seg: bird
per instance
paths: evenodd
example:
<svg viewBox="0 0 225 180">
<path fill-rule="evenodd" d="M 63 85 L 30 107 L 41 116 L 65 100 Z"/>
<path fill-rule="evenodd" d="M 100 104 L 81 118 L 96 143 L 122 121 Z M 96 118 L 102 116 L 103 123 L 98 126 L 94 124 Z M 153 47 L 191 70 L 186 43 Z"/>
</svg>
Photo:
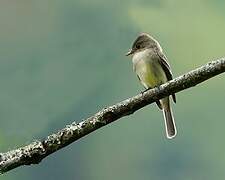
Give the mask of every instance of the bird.
<svg viewBox="0 0 225 180">
<path fill-rule="evenodd" d="M 158 41 L 151 36 L 147 33 L 140 33 L 133 43 L 131 48 L 125 56 L 131 56 L 132 58 L 133 69 L 142 85 L 147 89 L 155 88 L 173 79 L 172 75 L 171 68 L 165 55 Z M 172 139 L 176 136 L 177 132 L 176 126 L 170 102 L 170 98 L 169 96 L 156 101 L 157 106 L 163 111 L 166 132 L 166 136 L 168 139 Z M 176 98 L 175 94 L 171 94 L 172 98 L 175 104 L 176 102 Z"/>
</svg>

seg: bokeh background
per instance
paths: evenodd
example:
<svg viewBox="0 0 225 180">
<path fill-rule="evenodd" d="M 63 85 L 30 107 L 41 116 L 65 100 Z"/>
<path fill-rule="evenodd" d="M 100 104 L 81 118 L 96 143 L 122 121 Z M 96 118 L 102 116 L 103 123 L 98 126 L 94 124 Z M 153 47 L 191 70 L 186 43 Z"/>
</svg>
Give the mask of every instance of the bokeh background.
<svg viewBox="0 0 225 180">
<path fill-rule="evenodd" d="M 225 55 L 225 0 L 191 0 L 187 1 L 173 0 L 92 0 L 54 0 L 0 0 L 0 137 L 0 151 L 3 152 L 29 143 L 36 139 L 40 139 L 74 121 L 78 122 L 104 107 L 118 102 L 136 94 L 143 89 L 132 71 L 131 60 L 124 55 L 137 35 L 141 32 L 147 32 L 153 35 L 161 44 L 168 58 L 173 70 L 174 76 L 187 72 L 209 61 Z M 76 179 L 83 180 L 108 180 L 121 179 L 126 180 L 167 179 L 180 180 L 201 179 L 208 180 L 225 178 L 225 119 L 224 115 L 225 93 L 225 76 L 221 75 L 195 87 L 177 94 L 177 104 L 173 106 L 178 132 L 176 139 L 169 141 L 165 138 L 162 116 L 155 104 L 146 107 L 133 114 L 103 128 L 87 136 L 43 160 L 39 165 L 18 168 L 2 176 L 2 180 Z"/>
</svg>

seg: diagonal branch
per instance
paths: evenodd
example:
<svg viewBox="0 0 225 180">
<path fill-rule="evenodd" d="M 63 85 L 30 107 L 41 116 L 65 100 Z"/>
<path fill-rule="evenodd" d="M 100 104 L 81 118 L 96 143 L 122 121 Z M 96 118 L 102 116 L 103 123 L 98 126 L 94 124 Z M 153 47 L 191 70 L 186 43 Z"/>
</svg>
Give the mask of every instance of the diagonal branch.
<svg viewBox="0 0 225 180">
<path fill-rule="evenodd" d="M 141 108 L 171 94 L 176 93 L 185 89 L 192 87 L 221 73 L 225 72 L 225 57 L 215 61 L 210 62 L 203 66 L 178 77 L 156 88 L 149 90 L 144 93 L 134 96 L 116 104 L 103 109 L 92 116 L 81 122 L 77 124 L 74 122 L 63 129 L 60 130 L 56 133 L 52 134 L 47 137 L 42 141 L 36 141 L 26 146 L 13 150 L 4 153 L 0 153 L 0 173 L 3 173 L 20 166 L 25 165 L 37 164 L 44 158 L 58 150 L 81 138 L 90 133 L 114 121 L 119 119 L 124 116 L 129 115 Z"/>
</svg>

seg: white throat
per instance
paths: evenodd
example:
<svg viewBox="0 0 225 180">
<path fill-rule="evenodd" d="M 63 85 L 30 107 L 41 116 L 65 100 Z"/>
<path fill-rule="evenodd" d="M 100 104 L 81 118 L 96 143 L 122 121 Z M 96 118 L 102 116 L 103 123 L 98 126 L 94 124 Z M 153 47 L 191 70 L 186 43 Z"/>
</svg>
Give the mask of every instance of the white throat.
<svg viewBox="0 0 225 180">
<path fill-rule="evenodd" d="M 146 49 L 139 52 L 137 52 L 133 55 L 132 60 L 133 64 L 136 64 L 137 62 L 142 60 L 143 61 L 150 59 L 150 53 L 151 49 Z"/>
</svg>

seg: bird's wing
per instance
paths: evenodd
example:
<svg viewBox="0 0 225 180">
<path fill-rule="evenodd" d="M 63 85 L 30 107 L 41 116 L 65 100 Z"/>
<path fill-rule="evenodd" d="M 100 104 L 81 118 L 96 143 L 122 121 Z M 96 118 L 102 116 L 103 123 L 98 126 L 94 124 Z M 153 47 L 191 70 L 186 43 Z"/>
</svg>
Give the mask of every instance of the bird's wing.
<svg viewBox="0 0 225 180">
<path fill-rule="evenodd" d="M 159 62 L 166 74 L 168 80 L 172 80 L 173 79 L 172 74 L 172 72 L 169 64 L 168 64 L 166 56 L 160 51 L 156 51 L 156 52 L 160 59 Z M 172 94 L 173 101 L 176 103 L 176 98 L 175 94 Z"/>
</svg>

